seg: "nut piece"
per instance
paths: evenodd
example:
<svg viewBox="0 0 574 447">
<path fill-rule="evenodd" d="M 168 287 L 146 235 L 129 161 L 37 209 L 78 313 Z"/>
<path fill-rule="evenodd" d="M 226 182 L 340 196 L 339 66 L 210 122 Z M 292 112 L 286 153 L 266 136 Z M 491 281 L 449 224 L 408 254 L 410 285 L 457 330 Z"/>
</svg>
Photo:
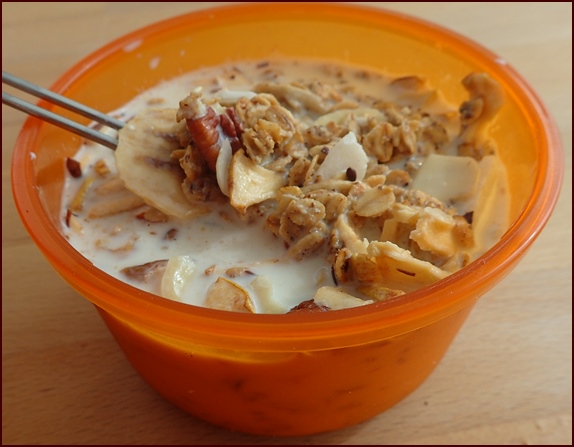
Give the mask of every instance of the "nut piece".
<svg viewBox="0 0 574 447">
<path fill-rule="evenodd" d="M 317 313 L 329 311 L 329 307 L 322 305 L 317 304 L 314 300 L 307 300 L 303 301 L 296 306 L 290 309 L 288 313 Z"/>
<path fill-rule="evenodd" d="M 80 178 L 82 175 L 82 171 L 80 162 L 72 158 L 66 158 L 66 166 L 68 171 L 73 178 Z"/>
</svg>

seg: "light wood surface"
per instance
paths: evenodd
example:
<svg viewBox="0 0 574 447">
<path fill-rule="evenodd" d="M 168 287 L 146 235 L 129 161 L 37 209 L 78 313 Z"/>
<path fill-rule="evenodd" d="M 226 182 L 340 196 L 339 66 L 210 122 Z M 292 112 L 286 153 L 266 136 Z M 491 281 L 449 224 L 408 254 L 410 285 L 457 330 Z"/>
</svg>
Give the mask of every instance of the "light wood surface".
<svg viewBox="0 0 574 447">
<path fill-rule="evenodd" d="M 2 444 L 292 444 L 572 444 L 572 90 L 572 3 L 370 3 L 430 20 L 472 38 L 502 56 L 525 77 L 544 100 L 559 125 L 565 152 L 565 177 L 560 200 L 549 223 L 519 266 L 499 285 L 480 300 L 443 361 L 421 387 L 394 408 L 358 426 L 313 437 L 287 439 L 256 437 L 227 431 L 200 421 L 177 409 L 150 389 L 129 365 L 91 304 L 68 287 L 49 266 L 24 230 L 14 207 L 10 186 L 11 150 L 26 115 L 3 105 L 2 114 Z M 119 3 L 2 3 L 2 67 L 6 70 L 47 88 L 73 63 L 113 39 L 152 22 L 213 4 L 184 2 Z"/>
</svg>

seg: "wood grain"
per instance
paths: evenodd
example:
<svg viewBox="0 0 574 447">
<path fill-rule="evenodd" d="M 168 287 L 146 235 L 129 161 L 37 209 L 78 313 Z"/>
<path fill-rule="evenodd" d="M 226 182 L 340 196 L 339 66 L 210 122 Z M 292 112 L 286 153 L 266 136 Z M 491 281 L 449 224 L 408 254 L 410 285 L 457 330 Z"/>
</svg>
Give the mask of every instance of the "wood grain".
<svg viewBox="0 0 574 447">
<path fill-rule="evenodd" d="M 15 210 L 10 187 L 11 151 L 25 115 L 3 105 L 2 116 L 2 444 L 204 444 L 296 445 L 314 444 L 572 444 L 572 36 L 572 3 L 413 3 L 387 2 L 370 4 L 410 14 L 443 25 L 481 43 L 503 57 L 525 77 L 544 100 L 558 123 L 565 151 L 564 184 L 560 200 L 549 223 L 520 265 L 497 287 L 481 299 L 441 364 L 423 386 L 394 408 L 358 426 L 318 436 L 288 439 L 256 437 L 235 433 L 201 422 L 172 406 L 148 387 L 130 367 L 91 304 L 70 289 L 53 271 L 28 236 Z M 96 2 L 50 3 L 2 3 L 2 69 L 46 87 L 80 58 L 121 35 L 158 20 L 213 4 L 197 2 L 100 3 Z"/>
</svg>

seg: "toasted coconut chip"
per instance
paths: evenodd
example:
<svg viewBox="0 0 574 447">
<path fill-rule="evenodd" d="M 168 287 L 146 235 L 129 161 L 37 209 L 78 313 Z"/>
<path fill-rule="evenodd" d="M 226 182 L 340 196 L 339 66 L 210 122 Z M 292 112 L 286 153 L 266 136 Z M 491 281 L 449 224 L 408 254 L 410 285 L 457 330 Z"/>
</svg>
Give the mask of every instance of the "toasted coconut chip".
<svg viewBox="0 0 574 447">
<path fill-rule="evenodd" d="M 367 168 L 368 158 L 363 148 L 357 141 L 356 135 L 352 132 L 348 132 L 329 152 L 323 162 L 316 171 L 316 177 L 322 179 L 332 179 L 345 174 L 350 167 L 355 173 L 355 178 L 360 181 L 364 178 Z"/>
<path fill-rule="evenodd" d="M 314 302 L 319 306 L 323 306 L 333 310 L 337 310 L 362 306 L 367 304 L 371 304 L 375 301 L 369 300 L 364 300 L 350 295 L 335 287 L 327 286 L 323 286 L 317 290 L 313 298 Z"/>
<path fill-rule="evenodd" d="M 219 277 L 212 286 L 208 289 L 205 302 L 206 307 L 220 310 L 240 312 L 247 312 L 256 313 L 255 307 L 247 291 L 235 282 Z"/>
<path fill-rule="evenodd" d="M 357 290 L 361 293 L 372 299 L 376 301 L 381 301 L 400 296 L 406 293 L 402 290 L 396 289 L 392 289 L 385 287 L 381 285 L 372 285 L 368 284 L 359 286 Z"/>
<path fill-rule="evenodd" d="M 273 284 L 270 278 L 258 274 L 250 284 L 256 294 L 259 307 L 259 313 L 280 314 L 285 312 L 285 308 L 273 299 Z"/>
<path fill-rule="evenodd" d="M 195 264 L 189 256 L 175 256 L 177 257 L 170 258 L 165 267 L 164 273 L 162 277 L 161 286 L 161 295 L 166 298 L 177 301 L 181 301 L 184 288 L 191 280 L 195 270 Z"/>
<path fill-rule="evenodd" d="M 370 243 L 366 253 L 356 253 L 351 256 L 350 261 L 357 280 L 364 283 L 380 283 L 390 288 L 403 290 L 409 292 L 444 278 L 448 273 L 430 263 L 413 257 L 409 251 L 401 248 L 391 242 L 374 241 Z"/>
<path fill-rule="evenodd" d="M 286 181 L 281 174 L 264 168 L 256 164 L 246 156 L 242 149 L 234 154 L 231 162 L 229 178 L 229 193 L 231 205 L 241 213 L 245 214 L 247 208 L 252 205 L 259 203 L 271 198 L 275 197 L 279 189 L 284 186 Z"/>
<path fill-rule="evenodd" d="M 418 171 L 409 187 L 412 190 L 421 190 L 445 203 L 466 199 L 475 194 L 480 173 L 480 169 L 476 160 L 471 157 L 440 155 L 441 154 L 431 154 L 427 158 Z"/>
</svg>

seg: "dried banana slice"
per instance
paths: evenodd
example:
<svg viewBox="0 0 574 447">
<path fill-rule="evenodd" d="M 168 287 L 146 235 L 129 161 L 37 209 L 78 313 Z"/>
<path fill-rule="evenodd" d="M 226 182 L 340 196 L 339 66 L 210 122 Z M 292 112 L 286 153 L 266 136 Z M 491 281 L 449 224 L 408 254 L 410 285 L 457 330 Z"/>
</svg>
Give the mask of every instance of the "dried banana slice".
<svg viewBox="0 0 574 447">
<path fill-rule="evenodd" d="M 118 172 L 127 189 L 140 197 L 149 205 L 170 216 L 184 218 L 192 215 L 192 209 L 189 202 L 184 195 L 181 185 L 184 179 L 185 175 L 177 160 L 171 157 L 172 151 L 181 148 L 177 136 L 176 109 L 148 109 L 137 115 L 120 130 L 118 136 L 118 145 L 115 151 L 115 159 Z"/>
</svg>

